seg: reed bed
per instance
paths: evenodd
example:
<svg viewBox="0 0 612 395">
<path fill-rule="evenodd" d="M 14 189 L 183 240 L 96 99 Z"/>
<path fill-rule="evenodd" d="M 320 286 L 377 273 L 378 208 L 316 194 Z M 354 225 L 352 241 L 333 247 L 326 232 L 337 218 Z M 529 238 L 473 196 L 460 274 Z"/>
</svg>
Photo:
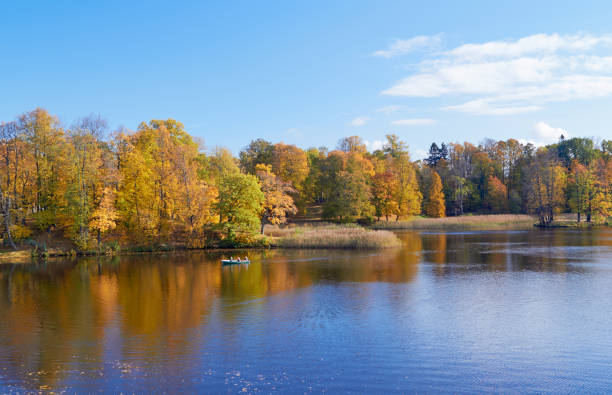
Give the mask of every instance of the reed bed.
<svg viewBox="0 0 612 395">
<path fill-rule="evenodd" d="M 384 230 L 376 230 L 368 229 L 355 225 L 318 224 L 314 225 L 294 226 L 281 228 L 276 226 L 267 226 L 265 230 L 265 235 L 270 237 L 272 245 L 283 248 L 326 249 L 380 249 L 396 247 L 401 245 L 400 241 L 393 232 Z"/>
<path fill-rule="evenodd" d="M 439 218 L 421 218 L 417 217 L 413 219 L 405 221 L 380 221 L 371 226 L 375 229 L 380 229 L 397 230 L 401 229 L 424 230 L 468 230 L 472 229 L 481 230 L 510 229 L 525 229 L 533 227 L 536 220 L 533 216 L 518 214 L 499 214 L 495 215 L 473 215 Z"/>
</svg>

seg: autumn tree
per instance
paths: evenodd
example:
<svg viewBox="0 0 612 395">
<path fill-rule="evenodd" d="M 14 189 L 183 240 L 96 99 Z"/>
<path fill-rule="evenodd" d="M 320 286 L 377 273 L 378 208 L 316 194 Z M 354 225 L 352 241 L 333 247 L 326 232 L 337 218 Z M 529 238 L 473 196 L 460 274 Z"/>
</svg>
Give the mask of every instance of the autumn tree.
<svg viewBox="0 0 612 395">
<path fill-rule="evenodd" d="M 115 229 L 118 215 L 115 205 L 115 191 L 110 187 L 105 187 L 102 193 L 99 205 L 92 212 L 88 225 L 90 229 L 96 232 L 96 238 L 98 247 L 100 247 L 102 234 L 114 229 Z"/>
<path fill-rule="evenodd" d="M 549 225 L 554 219 L 555 214 L 558 213 L 565 203 L 566 172 L 557 159 L 556 153 L 554 149 L 541 148 L 536 154 L 532 165 L 530 169 L 529 186 L 529 203 L 530 211 L 534 213 L 538 218 L 540 225 Z"/>
<path fill-rule="evenodd" d="M 274 174 L 284 181 L 290 183 L 297 191 L 301 191 L 303 183 L 308 175 L 308 164 L 307 157 L 304 151 L 294 145 L 288 145 L 281 143 L 273 145 L 273 155 L 272 170 Z"/>
<path fill-rule="evenodd" d="M 569 200 L 568 202 L 571 210 L 577 214 L 577 222 L 581 222 L 581 214 L 587 210 L 589 200 L 589 196 L 594 186 L 594 181 L 592 176 L 586 166 L 582 165 L 578 160 L 574 159 L 571 164 L 571 166 L 568 181 Z"/>
<path fill-rule="evenodd" d="M 500 179 L 492 175 L 488 175 L 486 183 L 486 191 L 484 199 L 486 206 L 491 212 L 498 213 L 504 213 L 508 211 L 507 189 Z"/>
<path fill-rule="evenodd" d="M 385 216 L 386 220 L 389 221 L 389 215 L 392 215 L 396 210 L 393 192 L 396 190 L 396 181 L 392 172 L 392 171 L 386 168 L 386 162 L 384 158 L 380 159 L 375 159 L 375 172 L 372 178 L 372 184 L 371 188 L 372 194 L 372 201 L 375 213 L 379 221 L 381 216 Z"/>
<path fill-rule="evenodd" d="M 320 203 L 324 200 L 322 186 L 322 176 L 323 178 L 321 167 L 326 158 L 326 150 L 312 147 L 306 151 L 308 167 L 308 174 L 303 183 L 302 192 L 301 194 L 304 201 L 310 203 Z"/>
<path fill-rule="evenodd" d="M 297 209 L 290 194 L 295 193 L 295 191 L 291 185 L 275 176 L 271 171 L 271 166 L 263 164 L 256 164 L 256 175 L 259 180 L 261 188 L 265 198 L 263 205 L 260 219 L 261 223 L 261 232 L 263 235 L 265 224 L 281 224 L 286 222 L 288 215 L 297 213 Z"/>
<path fill-rule="evenodd" d="M 239 173 L 240 171 L 238 164 L 236 160 L 228 149 L 223 147 L 215 147 L 212 153 L 208 158 L 207 163 L 208 168 L 207 172 L 208 176 L 213 182 L 217 182 L 227 175 Z"/>
<path fill-rule="evenodd" d="M 80 248 L 86 248 L 89 238 L 89 224 L 92 212 L 95 208 L 96 201 L 101 199 L 103 185 L 99 184 L 104 178 L 102 173 L 103 165 L 103 149 L 100 141 L 107 127 L 105 120 L 92 115 L 81 119 L 68 131 L 66 150 L 66 169 L 63 182 L 65 202 L 63 209 L 70 237 L 75 241 Z"/>
<path fill-rule="evenodd" d="M 118 193 L 118 206 L 121 218 L 129 234 L 146 239 L 154 237 L 169 238 L 175 232 L 192 235 L 209 219 L 215 192 L 200 176 L 201 159 L 198 145 L 186 131 L 181 123 L 171 120 L 152 120 L 148 124 L 142 123 L 135 134 L 119 136 L 117 146 L 121 148 L 120 156 L 122 157 L 119 168 L 122 181 Z M 208 174 L 214 174 L 214 178 L 221 178 L 233 171 L 238 172 L 237 166 L 231 155 L 222 154 L 217 156 L 218 162 L 213 156 Z"/>
<path fill-rule="evenodd" d="M 410 216 L 419 214 L 421 212 L 422 194 L 419 187 L 414 167 L 410 159 L 405 143 L 401 141 L 394 135 L 387 135 L 387 142 L 384 147 L 384 151 L 389 155 L 389 167 L 395 180 L 395 187 L 393 191 L 393 196 L 396 220 L 403 216 Z"/>
<path fill-rule="evenodd" d="M 428 184 L 429 184 L 425 206 L 425 211 L 426 215 L 436 218 L 441 218 L 445 216 L 445 203 L 441 179 L 437 172 L 431 170 L 430 172 Z"/>
<path fill-rule="evenodd" d="M 19 157 L 18 151 L 17 130 L 16 122 L 0 123 L 0 154 L 1 158 L 0 163 L 0 175 L 2 179 L 0 182 L 0 211 L 3 218 L 4 232 L 9 243 L 13 249 L 17 249 L 12 236 L 11 232 L 13 225 L 13 211 L 19 203 L 15 189 L 16 185 L 16 177 L 14 177 L 13 168 L 17 167 L 17 161 Z"/>
<path fill-rule="evenodd" d="M 25 204 L 33 204 L 32 211 L 35 222 L 39 229 L 47 229 L 56 224 L 56 220 L 63 201 L 59 185 L 63 171 L 65 152 L 65 138 L 58 119 L 40 107 L 19 117 L 19 127 L 27 146 L 33 167 L 33 182 L 30 200 Z"/>
</svg>

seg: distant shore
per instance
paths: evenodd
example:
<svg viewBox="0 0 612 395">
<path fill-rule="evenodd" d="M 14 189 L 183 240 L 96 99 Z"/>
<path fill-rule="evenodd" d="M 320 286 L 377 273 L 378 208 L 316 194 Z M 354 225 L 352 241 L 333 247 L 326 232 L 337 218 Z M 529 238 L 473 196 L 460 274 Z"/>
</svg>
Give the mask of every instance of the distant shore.
<svg viewBox="0 0 612 395">
<path fill-rule="evenodd" d="M 119 246 L 115 241 L 113 250 L 107 247 L 97 250 L 77 251 L 68 245 L 68 239 L 53 238 L 57 245 L 49 243 L 49 247 L 42 250 L 33 248 L 29 245 L 19 245 L 17 250 L 7 250 L 0 252 L 0 263 L 27 263 L 49 258 L 95 256 L 107 256 L 180 251 L 203 251 L 241 249 L 283 248 L 290 249 L 350 249 L 359 250 L 391 248 L 400 246 L 401 242 L 392 231 L 408 230 L 421 231 L 435 230 L 441 231 L 480 230 L 524 230 L 536 227 L 549 228 L 576 228 L 585 229 L 610 225 L 602 221 L 587 222 L 583 220 L 578 223 L 574 214 L 560 214 L 550 225 L 538 226 L 536 217 L 522 214 L 496 214 L 494 215 L 470 215 L 441 218 L 431 218 L 417 217 L 406 220 L 381 220 L 367 226 L 362 226 L 355 224 L 335 224 L 322 221 L 317 221 L 279 226 L 266 224 L 264 235 L 259 236 L 249 243 L 234 245 L 226 245 L 220 242 L 197 248 L 190 248 L 180 244 L 130 245 Z"/>
</svg>

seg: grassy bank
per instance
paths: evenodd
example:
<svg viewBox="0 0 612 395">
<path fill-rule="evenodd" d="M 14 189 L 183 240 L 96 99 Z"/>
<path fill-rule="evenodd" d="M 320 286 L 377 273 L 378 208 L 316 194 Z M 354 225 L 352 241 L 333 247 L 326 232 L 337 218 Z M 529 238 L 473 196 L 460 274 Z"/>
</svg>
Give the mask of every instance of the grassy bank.
<svg viewBox="0 0 612 395">
<path fill-rule="evenodd" d="M 0 252 L 0 264 L 7 263 L 28 263 L 32 261 L 32 254 L 30 250 L 18 250 L 16 251 Z"/>
<path fill-rule="evenodd" d="M 533 227 L 536 219 L 528 215 L 508 214 L 500 215 L 474 215 L 439 218 L 422 218 L 418 217 L 405 221 L 379 221 L 373 224 L 372 228 L 376 229 L 399 230 L 403 229 L 420 230 L 485 230 L 508 229 L 525 229 Z"/>
<path fill-rule="evenodd" d="M 555 220 L 550 224 L 544 227 L 551 228 L 580 228 L 578 229 L 612 226 L 612 217 L 608 218 L 593 216 L 591 222 L 586 222 L 586 216 L 583 216 L 581 222 L 577 222 L 577 215 L 573 213 L 563 213 L 555 216 Z"/>
<path fill-rule="evenodd" d="M 339 225 L 322 223 L 315 225 L 291 226 L 282 228 L 275 226 L 266 226 L 265 233 L 269 240 L 271 245 L 275 247 L 288 248 L 331 249 L 379 249 L 396 247 L 401 244 L 396 235 L 389 231 L 368 229 L 355 225 Z"/>
</svg>

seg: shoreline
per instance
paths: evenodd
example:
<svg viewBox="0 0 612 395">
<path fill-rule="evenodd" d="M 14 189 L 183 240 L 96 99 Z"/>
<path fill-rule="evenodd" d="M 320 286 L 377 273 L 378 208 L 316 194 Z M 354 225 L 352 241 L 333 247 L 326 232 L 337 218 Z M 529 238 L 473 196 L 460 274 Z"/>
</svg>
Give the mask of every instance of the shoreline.
<svg viewBox="0 0 612 395">
<path fill-rule="evenodd" d="M 391 242 L 379 245 L 372 244 L 358 245 L 354 234 L 342 234 L 349 230 L 361 232 L 369 236 L 386 232 L 401 231 L 456 231 L 477 230 L 482 231 L 544 229 L 590 229 L 611 227 L 607 222 L 578 222 L 565 218 L 557 220 L 548 225 L 539 225 L 535 218 L 527 215 L 470 215 L 468 216 L 437 218 L 414 218 L 404 221 L 379 221 L 367 226 L 363 226 L 355 224 L 339 225 L 321 221 L 307 225 L 291 224 L 281 227 L 266 228 L 268 234 L 250 244 L 231 246 L 221 246 L 217 243 L 202 247 L 187 247 L 180 245 L 161 244 L 157 246 L 137 246 L 121 247 L 117 250 L 108 249 L 101 251 L 90 250 L 86 251 L 77 251 L 72 248 L 51 247 L 43 251 L 30 247 L 0 252 L 0 264 L 23 264 L 40 262 L 49 258 L 54 259 L 74 257 L 111 257 L 125 255 L 158 254 L 173 252 L 205 251 L 214 252 L 245 250 L 296 249 L 361 250 L 375 250 L 389 248 L 396 248 L 402 245 Z M 342 235 L 341 239 L 336 245 L 327 240 L 316 243 L 309 242 L 309 236 L 325 230 L 331 230 L 331 236 Z"/>
</svg>

